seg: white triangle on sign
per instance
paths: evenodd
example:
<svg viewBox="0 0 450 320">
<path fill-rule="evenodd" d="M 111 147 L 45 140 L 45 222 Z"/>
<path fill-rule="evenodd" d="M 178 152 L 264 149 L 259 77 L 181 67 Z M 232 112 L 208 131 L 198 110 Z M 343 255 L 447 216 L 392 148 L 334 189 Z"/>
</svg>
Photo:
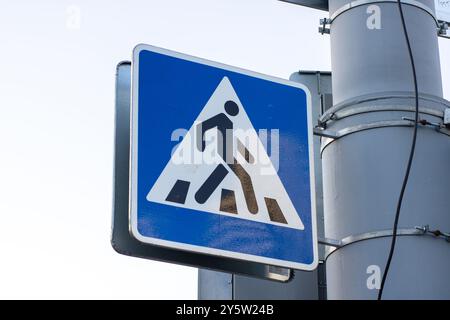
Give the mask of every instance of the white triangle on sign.
<svg viewBox="0 0 450 320">
<path fill-rule="evenodd" d="M 263 145 L 228 78 L 224 77 L 181 142 L 176 148 L 166 166 L 147 195 L 147 201 L 173 206 L 249 220 L 302 230 L 304 226 L 274 167 Z M 203 152 L 196 146 L 197 125 L 221 113 L 225 114 L 224 106 L 227 101 L 233 101 L 239 106 L 239 114 L 227 117 L 232 120 L 234 137 L 233 143 L 234 147 L 233 154 L 241 169 L 250 179 L 257 206 L 257 213 L 252 213 L 247 201 L 247 193 L 243 190 L 248 183 L 244 186 L 243 182 L 217 153 L 218 130 L 214 129 L 206 131 L 205 136 L 206 146 Z M 206 201 L 202 203 L 197 202 L 195 195 L 200 188 L 220 163 L 228 172 Z M 238 140 L 241 141 L 253 158 L 253 162 L 245 159 L 244 152 L 238 152 Z M 233 196 L 229 198 L 231 192 Z"/>
</svg>

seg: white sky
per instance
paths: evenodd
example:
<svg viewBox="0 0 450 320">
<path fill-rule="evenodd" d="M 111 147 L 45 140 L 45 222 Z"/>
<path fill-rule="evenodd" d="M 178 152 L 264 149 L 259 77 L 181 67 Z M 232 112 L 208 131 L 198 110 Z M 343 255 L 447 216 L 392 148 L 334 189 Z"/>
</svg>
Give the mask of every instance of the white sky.
<svg viewBox="0 0 450 320">
<path fill-rule="evenodd" d="M 197 299 L 197 269 L 118 255 L 109 245 L 112 198 L 114 83 L 115 65 L 122 60 L 129 60 L 135 43 L 146 43 L 284 78 L 297 70 L 330 70 L 329 37 L 317 34 L 318 20 L 327 13 L 271 0 L 181 0 L 75 1 L 57 0 L 25 1 L 5 1 L 0 12 L 0 99 L 1 103 L 0 134 L 0 298 L 102 298 Z M 450 40 L 440 39 L 443 79 L 450 79 Z M 72 25 L 70 5 L 80 10 L 80 26 Z M 450 99 L 450 84 L 448 80 L 444 84 L 445 97 Z"/>
</svg>

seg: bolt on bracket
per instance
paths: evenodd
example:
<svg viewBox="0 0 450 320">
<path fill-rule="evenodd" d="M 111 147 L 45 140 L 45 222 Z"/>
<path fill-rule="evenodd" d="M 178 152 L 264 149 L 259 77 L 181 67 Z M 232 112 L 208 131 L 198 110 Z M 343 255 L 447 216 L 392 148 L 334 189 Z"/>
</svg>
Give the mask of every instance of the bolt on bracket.
<svg viewBox="0 0 450 320">
<path fill-rule="evenodd" d="M 330 29 L 326 27 L 328 26 L 326 25 L 330 25 L 332 21 L 328 18 L 322 18 L 324 19 L 320 19 L 319 33 L 324 34 L 330 34 Z"/>
<path fill-rule="evenodd" d="M 440 36 L 446 38 L 450 38 L 450 35 L 448 33 L 449 26 L 447 22 L 439 22 L 438 32 L 438 36 Z"/>
</svg>

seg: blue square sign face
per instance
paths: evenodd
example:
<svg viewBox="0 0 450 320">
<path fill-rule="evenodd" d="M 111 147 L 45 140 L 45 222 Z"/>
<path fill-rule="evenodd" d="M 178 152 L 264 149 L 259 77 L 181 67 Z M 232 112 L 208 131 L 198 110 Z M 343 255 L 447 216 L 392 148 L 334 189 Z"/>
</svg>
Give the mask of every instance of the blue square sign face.
<svg viewBox="0 0 450 320">
<path fill-rule="evenodd" d="M 133 52 L 132 80 L 130 229 L 133 236 L 141 242 L 175 249 L 296 269 L 315 270 L 318 261 L 316 231 L 310 93 L 303 85 L 146 45 L 138 45 Z"/>
</svg>

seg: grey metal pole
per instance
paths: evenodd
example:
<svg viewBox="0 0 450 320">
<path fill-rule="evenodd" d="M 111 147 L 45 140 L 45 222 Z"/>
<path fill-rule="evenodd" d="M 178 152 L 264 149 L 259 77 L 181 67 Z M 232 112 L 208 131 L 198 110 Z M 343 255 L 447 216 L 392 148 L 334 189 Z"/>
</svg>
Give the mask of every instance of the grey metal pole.
<svg viewBox="0 0 450 320">
<path fill-rule="evenodd" d="M 321 117 L 323 130 L 329 137 L 322 139 L 322 158 L 325 228 L 325 237 L 344 241 L 346 245 L 329 254 L 326 261 L 327 281 L 327 294 L 329 299 L 374 299 L 377 295 L 391 240 L 389 233 L 393 225 L 395 210 L 406 165 L 411 141 L 414 111 L 414 97 L 412 72 L 396 2 L 365 1 L 329 0 L 329 8 L 332 19 L 330 26 L 333 97 L 334 106 Z M 436 25 L 433 15 L 434 5 L 432 0 L 406 1 L 403 6 L 417 71 L 420 100 L 420 118 L 429 121 L 419 127 L 416 153 L 401 212 L 397 245 L 383 296 L 387 299 L 450 299 L 450 277 L 447 272 L 450 261 L 450 244 L 441 237 L 423 235 L 414 227 L 428 225 L 433 229 L 450 232 L 450 199 L 448 192 L 450 177 L 448 166 L 450 155 L 450 131 L 442 126 L 444 114 L 450 103 L 442 98 L 442 87 Z"/>
</svg>

